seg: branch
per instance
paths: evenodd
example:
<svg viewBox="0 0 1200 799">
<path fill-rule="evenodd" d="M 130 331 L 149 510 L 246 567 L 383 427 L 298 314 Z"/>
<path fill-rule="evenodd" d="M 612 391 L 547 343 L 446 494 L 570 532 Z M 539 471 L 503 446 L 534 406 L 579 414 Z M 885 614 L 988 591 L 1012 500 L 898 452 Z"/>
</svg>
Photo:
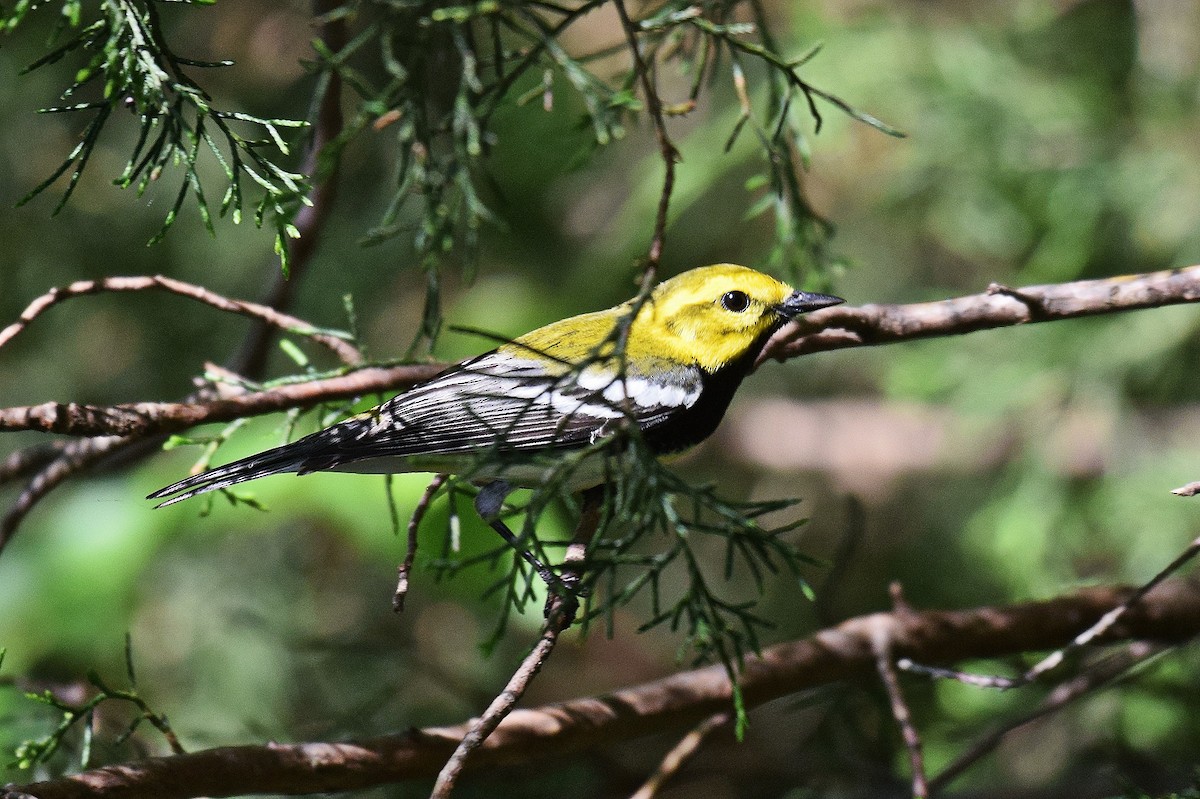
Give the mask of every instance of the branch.
<svg viewBox="0 0 1200 799">
<path fill-rule="evenodd" d="M 468 759 L 513 712 L 515 706 L 552 653 L 560 636 L 574 621 L 578 607 L 578 597 L 561 585 L 558 592 L 551 593 L 547 600 L 545 621 L 538 641 L 516 670 L 503 690 L 496 696 L 483 714 L 472 721 L 455 750 L 438 774 L 430 799 L 448 799 L 460 774 L 468 763 Z M 605 488 L 597 486 L 583 493 L 583 506 L 574 536 L 564 555 L 563 562 L 564 574 L 574 576 L 565 585 L 579 586 L 579 571 L 584 565 L 588 547 L 599 526 Z"/>
<path fill-rule="evenodd" d="M 614 4 L 620 18 L 627 40 L 635 72 L 641 85 L 665 169 L 663 184 L 657 208 L 653 233 L 642 283 L 643 292 L 648 291 L 652 285 L 660 263 L 665 240 L 669 206 L 675 183 L 675 166 L 680 156 L 667 131 L 662 104 L 648 66 L 643 58 L 637 36 L 638 26 L 631 21 L 623 0 L 615 0 Z"/>
<path fill-rule="evenodd" d="M 336 151 L 328 163 L 322 163 L 322 158 L 328 158 L 327 146 L 338 139 L 344 130 L 342 78 L 337 69 L 330 69 L 313 121 L 311 134 L 301 172 L 313 181 L 307 204 L 300 207 L 294 220 L 297 236 L 288 240 L 288 270 L 273 269 L 272 284 L 264 298 L 264 305 L 278 309 L 291 307 L 299 280 L 312 261 L 336 199 L 341 153 Z M 260 321 L 251 328 L 230 365 L 231 369 L 240 374 L 260 374 L 265 367 L 273 330 L 269 324 Z M 330 52 L 339 53 L 347 44 L 346 18 L 330 14 L 341 4 L 335 0 L 313 0 L 313 16 L 318 19 L 326 18 L 319 31 L 319 39 Z"/>
<path fill-rule="evenodd" d="M 343 375 L 195 402 L 144 402 L 102 406 L 49 402 L 34 406 L 0 409 L 0 431 L 31 430 L 83 436 L 144 436 L 176 432 L 199 424 L 221 422 L 298 407 L 307 407 L 331 400 L 352 398 L 374 393 L 404 389 L 430 378 L 442 371 L 444 366 L 437 364 L 405 364 L 391 367 L 366 367 Z"/>
<path fill-rule="evenodd" d="M 317 328 L 301 319 L 285 314 L 265 305 L 227 298 L 200 286 L 160 275 L 152 276 L 112 277 L 96 280 L 85 280 L 52 289 L 29 304 L 16 321 L 0 331 L 0 348 L 6 344 L 49 308 L 74 297 L 105 293 L 162 290 L 172 294 L 190 298 L 221 310 L 250 317 L 272 327 L 308 337 L 328 348 L 346 365 L 355 365 L 362 362 L 362 356 L 358 349 L 347 341 Z"/>
<path fill-rule="evenodd" d="M 871 346 L 938 336 L 957 335 L 982 330 L 1028 323 L 1051 321 L 1200 301 L 1200 265 L 1144 274 L 1013 289 L 992 284 L 986 293 L 935 302 L 905 305 L 870 305 L 824 309 L 796 319 L 772 339 L 756 361 L 760 365 L 771 358 L 782 361 L 805 354 L 859 346 Z"/>
<path fill-rule="evenodd" d="M 12 788 L 4 799 L 31 793 L 41 799 L 126 799 L 345 791 L 435 775 L 467 730 L 462 726 L 421 729 L 357 742 L 282 744 L 225 747 L 104 767 L 69 777 Z M 741 677 L 746 706 L 756 706 L 773 699 L 834 681 L 869 678 L 875 669 L 874 637 L 886 628 L 894 654 L 930 662 L 996 657 L 1057 647 L 1130 595 L 1130 588 L 1099 587 L 1041 602 L 957 611 L 903 611 L 858 617 L 804 639 L 764 649 L 761 656 L 747 658 Z M 725 668 L 718 664 L 602 695 L 512 712 L 471 757 L 468 771 L 551 759 L 607 743 L 689 726 L 730 708 L 731 688 Z M 1180 643 L 1200 633 L 1200 585 L 1176 579 L 1158 586 L 1106 633 L 1106 641 L 1133 638 Z"/>
<path fill-rule="evenodd" d="M 1033 322 L 1065 319 L 1200 301 L 1200 265 L 1141 275 L 1012 289 L 993 286 L 988 292 L 934 303 L 829 308 L 809 314 L 788 325 L 768 344 L 758 362 L 772 358 L 784 360 L 812 352 L 884 344 Z M 106 406 L 48 403 L 35 406 L 0 409 L 0 430 L 32 430 L 80 435 L 144 435 L 173 432 L 201 423 L 222 421 L 372 393 L 398 390 L 434 376 L 446 366 L 439 363 L 365 368 L 343 375 L 207 401 L 168 403 L 134 403 Z M 249 308 L 256 304 L 228 301 Z M 162 278 L 135 278 L 158 281 Z"/>
<path fill-rule="evenodd" d="M 0 521 L 0 551 L 4 548 L 15 533 L 21 522 L 37 502 L 75 473 L 107 458 L 122 447 L 131 443 L 129 438 L 120 436 L 102 436 L 85 440 L 69 442 L 45 465 L 32 477 Z"/>
</svg>

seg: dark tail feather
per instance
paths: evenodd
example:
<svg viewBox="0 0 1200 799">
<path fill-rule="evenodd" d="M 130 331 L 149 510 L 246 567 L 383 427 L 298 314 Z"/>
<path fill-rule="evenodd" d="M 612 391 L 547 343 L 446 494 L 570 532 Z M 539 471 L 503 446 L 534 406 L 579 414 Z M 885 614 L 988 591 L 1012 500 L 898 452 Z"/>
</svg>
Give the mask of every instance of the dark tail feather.
<svg viewBox="0 0 1200 799">
<path fill-rule="evenodd" d="M 281 473 L 304 471 L 306 463 L 312 462 L 304 447 L 297 447 L 299 441 L 248 457 L 184 479 L 149 494 L 147 499 L 160 499 L 171 496 L 155 507 L 161 508 L 190 498 L 200 494 L 224 488 L 261 477 Z"/>
</svg>

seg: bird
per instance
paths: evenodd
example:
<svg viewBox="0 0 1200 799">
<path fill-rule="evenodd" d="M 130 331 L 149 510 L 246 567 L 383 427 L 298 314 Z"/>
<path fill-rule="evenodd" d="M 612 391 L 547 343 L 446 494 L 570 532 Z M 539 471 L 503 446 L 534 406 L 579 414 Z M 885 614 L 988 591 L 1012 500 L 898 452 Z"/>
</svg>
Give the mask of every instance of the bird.
<svg viewBox="0 0 1200 799">
<path fill-rule="evenodd" d="M 506 342 L 491 351 L 465 361 L 367 411 L 286 444 L 180 480 L 148 495 L 165 507 L 198 495 L 273 474 L 330 471 L 365 473 L 435 472 L 456 474 L 482 486 L 475 500 L 477 512 L 552 585 L 562 585 L 552 571 L 525 550 L 499 516 L 505 499 L 515 486 L 536 487 L 553 478 L 557 462 L 589 448 L 598 449 L 632 425 L 655 456 L 676 454 L 698 444 L 714 432 L 741 383 L 774 333 L 798 315 L 845 302 L 840 297 L 798 290 L 762 272 L 732 263 L 695 268 L 661 282 L 650 292 L 609 309 L 562 319 Z M 604 482 L 603 458 L 585 458 L 566 475 L 566 487 L 576 492 Z"/>
</svg>

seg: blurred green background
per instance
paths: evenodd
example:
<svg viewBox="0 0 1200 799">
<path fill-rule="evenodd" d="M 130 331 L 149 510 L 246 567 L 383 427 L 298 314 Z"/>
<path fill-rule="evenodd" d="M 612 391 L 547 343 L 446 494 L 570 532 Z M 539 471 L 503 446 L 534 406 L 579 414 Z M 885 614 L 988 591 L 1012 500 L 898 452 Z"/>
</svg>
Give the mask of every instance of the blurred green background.
<svg viewBox="0 0 1200 799">
<path fill-rule="evenodd" d="M 677 468 L 733 497 L 802 497 L 801 548 L 839 566 L 810 569 L 815 605 L 782 578 L 763 599 L 774 640 L 789 640 L 851 615 L 889 608 L 888 583 L 897 579 L 917 608 L 951 608 L 1051 597 L 1086 584 L 1145 581 L 1197 535 L 1200 506 L 1168 492 L 1200 476 L 1200 310 L 1180 307 L 881 348 L 823 354 L 765 367 L 747 382 L 719 433 Z M 814 206 L 837 225 L 835 292 L 854 303 L 920 301 L 982 291 L 990 281 L 1016 285 L 1151 271 L 1200 261 L 1200 2 L 766 2 L 784 49 L 795 55 L 824 42 L 805 78 L 908 133 L 892 140 L 827 108 L 803 183 Z M 360 736 L 462 720 L 484 707 L 530 644 L 541 613 L 517 621 L 491 657 L 479 650 L 496 620 L 495 601 L 479 597 L 492 576 L 477 570 L 440 583 L 422 566 L 439 551 L 444 500 L 432 512 L 407 611 L 394 616 L 389 601 L 404 542 L 393 536 L 381 478 L 340 475 L 271 478 L 252 488 L 269 513 L 216 503 L 207 517 L 191 502 L 155 513 L 142 496 L 186 473 L 197 453 L 185 447 L 71 481 L 39 505 L 0 560 L 0 748 L 50 731 L 54 714 L 22 697 L 21 690 L 78 686 L 89 668 L 122 685 L 124 634 L 130 632 L 141 692 L 172 721 L 187 747 Z M 608 306 L 633 294 L 633 262 L 646 251 L 662 174 L 649 124 L 590 156 L 577 109 L 562 101 L 548 114 L 538 104 L 501 111 L 489 166 L 500 225 L 486 230 L 477 279 L 446 272 L 447 321 L 512 335 L 569 314 Z M 161 273 L 200 283 L 228 296 L 256 300 L 277 269 L 267 232 L 221 224 L 212 239 L 189 210 L 162 243 L 147 249 L 174 189 L 140 198 L 112 187 L 130 145 L 116 134 L 102 142 L 70 205 L 51 220 L 55 195 L 12 205 L 57 166 L 79 136 L 77 119 L 33 114 L 62 88 L 61 72 L 17 73 L 41 52 L 42 32 L 32 29 L 2 42 L 0 78 L 0 326 L 50 287 L 93 276 Z M 1189 784 L 1200 750 L 1200 655 L 1187 647 L 1160 658 L 1130 681 L 1017 733 L 950 788 L 959 796 L 1112 796 L 1135 784 L 1157 791 Z M 205 360 L 220 362 L 238 347 L 248 322 L 172 296 L 91 296 L 53 310 L 0 352 L 0 402 L 6 407 L 54 400 L 102 403 L 180 398 Z M 905 755 L 880 688 L 855 684 L 781 701 L 753 713 L 746 743 L 718 735 L 662 794 L 668 797 L 856 797 L 904 795 Z M 345 326 L 342 295 L 353 294 L 372 356 L 400 357 L 418 328 L 424 281 L 401 242 L 364 249 L 359 242 L 381 216 L 390 188 L 388 129 L 364 135 L 347 152 L 336 209 L 293 311 L 319 325 Z M 721 154 L 738 110 L 732 91 L 720 81 L 694 114 L 669 122 L 682 155 L 663 272 L 714 262 L 764 263 L 772 243 L 769 219 L 742 220 L 759 195 L 743 186 L 761 168 L 752 146 Z M 309 54 L 307 4 L 242 0 L 188 13 L 172 24 L 183 50 L 235 59 L 206 83 L 227 105 L 262 114 L 303 115 L 312 84 L 297 63 Z M 531 689 L 527 703 L 568 698 L 653 678 L 676 670 L 679 640 L 664 632 L 637 636 L 638 614 L 622 614 L 614 637 L 569 638 Z M 466 781 L 461 796 L 627 796 L 673 743 L 672 737 L 623 744 L 545 768 Z M 1003 694 L 904 680 L 934 773 L 979 733 L 1036 705 L 1041 688 Z M 284 421 L 269 417 L 249 424 L 219 456 L 228 460 L 278 442 Z M 590 16 L 566 43 L 579 51 L 620 40 L 615 15 Z M 434 352 L 448 361 L 488 348 L 480 339 L 447 332 Z M 410 512 L 426 481 L 413 475 L 395 480 L 402 516 Z M 103 757 L 126 758 L 162 742 L 142 734 Z M 687 81 L 661 73 L 663 94 L 686 96 Z M 44 439 L 34 434 L 7 434 L 4 453 Z M 383 788 L 365 795 L 422 796 L 421 785 Z M 467 547 L 493 544 L 463 516 Z M 45 776 L 7 769 L 4 782 Z M 278 353 L 271 374 L 295 368 Z"/>
</svg>

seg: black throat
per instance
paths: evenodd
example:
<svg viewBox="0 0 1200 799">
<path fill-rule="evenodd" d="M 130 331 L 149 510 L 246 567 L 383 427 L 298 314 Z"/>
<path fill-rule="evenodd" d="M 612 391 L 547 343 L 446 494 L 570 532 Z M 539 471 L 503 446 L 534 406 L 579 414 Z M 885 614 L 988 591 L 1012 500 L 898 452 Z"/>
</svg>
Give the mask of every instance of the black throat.
<svg viewBox="0 0 1200 799">
<path fill-rule="evenodd" d="M 668 421 L 645 432 L 645 440 L 655 453 L 661 455 L 679 452 L 700 443 L 717 429 L 738 388 L 776 328 L 772 328 L 761 336 L 747 352 L 716 372 L 703 374 L 703 388 L 695 404 Z"/>
</svg>

